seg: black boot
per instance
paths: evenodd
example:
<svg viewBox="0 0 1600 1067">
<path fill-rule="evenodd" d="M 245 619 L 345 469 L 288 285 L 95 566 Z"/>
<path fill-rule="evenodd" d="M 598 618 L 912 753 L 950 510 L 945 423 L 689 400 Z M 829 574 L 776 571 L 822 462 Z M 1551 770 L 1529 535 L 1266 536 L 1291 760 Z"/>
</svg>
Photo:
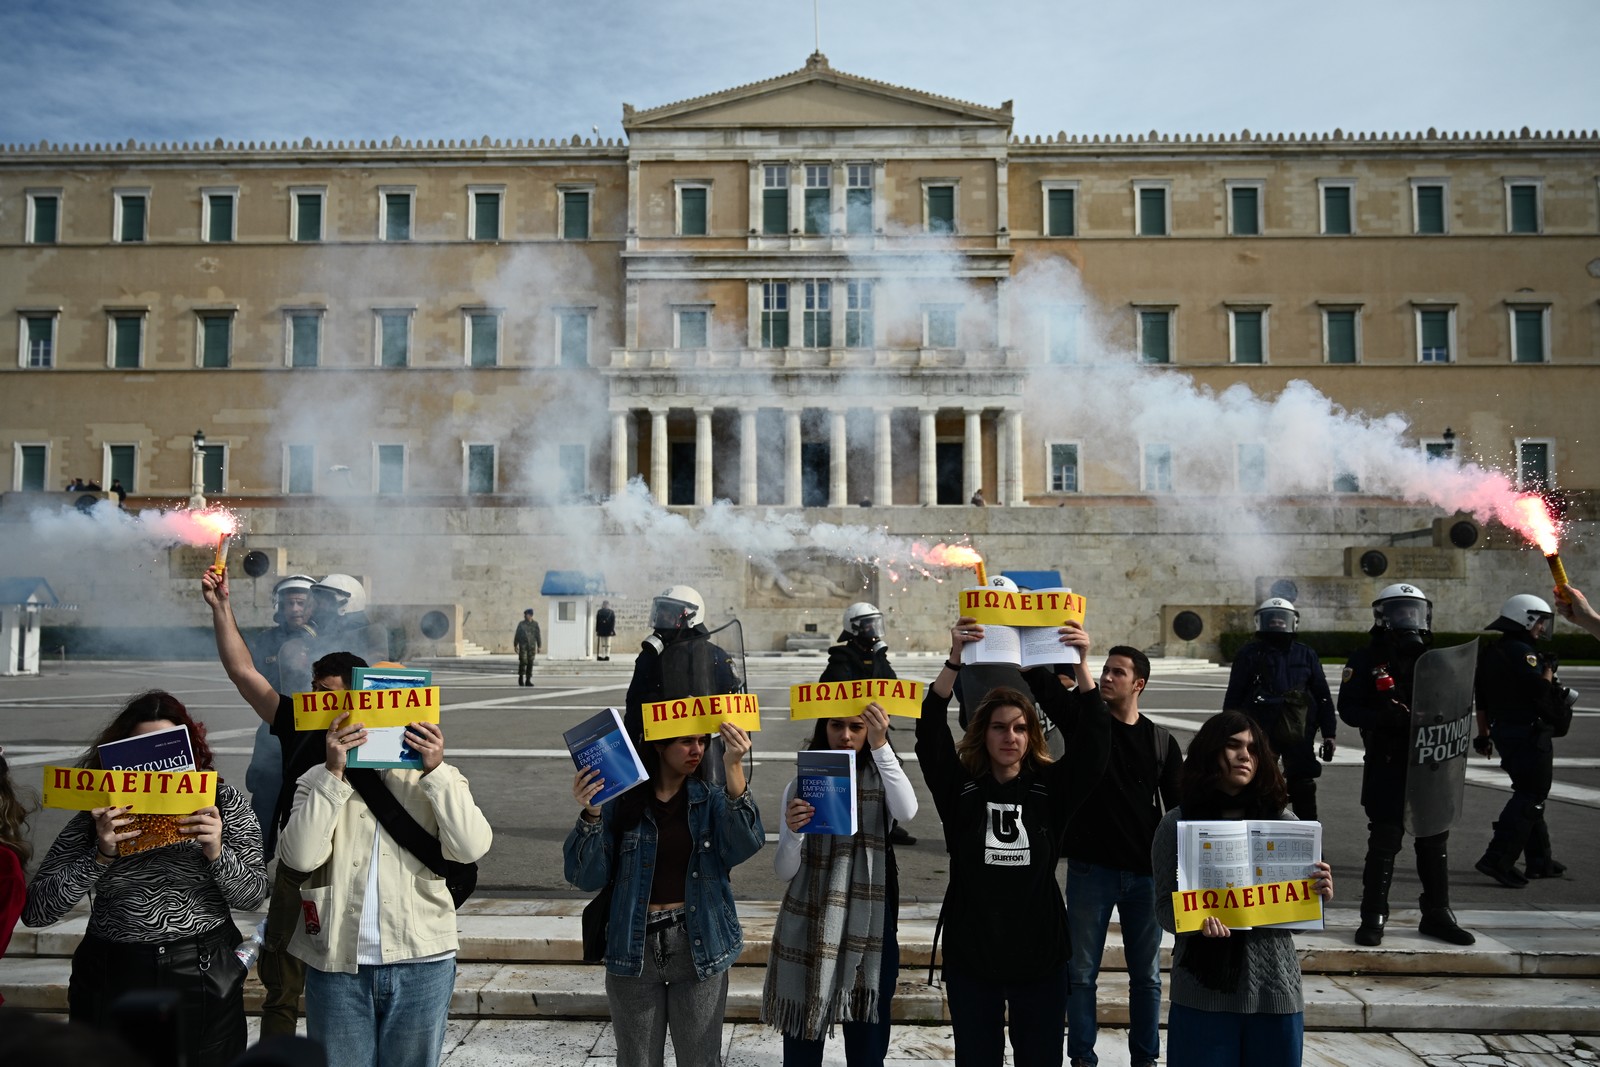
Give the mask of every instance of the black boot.
<svg viewBox="0 0 1600 1067">
<path fill-rule="evenodd" d="M 1447 832 L 1415 841 L 1419 877 L 1423 891 L 1419 899 L 1422 915 L 1418 930 L 1424 935 L 1462 946 L 1475 944 L 1475 936 L 1459 926 L 1449 905 L 1447 839 Z"/>
<path fill-rule="evenodd" d="M 1484 854 L 1475 865 L 1476 870 L 1508 888 L 1523 888 L 1529 881 L 1515 868 L 1515 834 L 1509 831 L 1509 819 L 1504 818 L 1493 824 L 1494 835 Z"/>
<path fill-rule="evenodd" d="M 1369 824 L 1369 841 L 1363 873 L 1363 890 L 1360 910 L 1361 922 L 1355 937 L 1356 944 L 1369 947 L 1380 945 L 1382 941 L 1388 913 L 1388 896 L 1393 875 L 1395 858 L 1401 839 L 1400 827 Z"/>
<path fill-rule="evenodd" d="M 1316 782 L 1315 778 L 1291 778 L 1286 781 L 1290 804 L 1296 817 L 1302 821 L 1317 821 Z"/>
<path fill-rule="evenodd" d="M 1552 855 L 1547 824 L 1544 820 L 1541 806 L 1540 816 L 1533 824 L 1524 850 L 1526 879 L 1561 878 L 1566 870 L 1565 865 L 1554 859 Z"/>
</svg>

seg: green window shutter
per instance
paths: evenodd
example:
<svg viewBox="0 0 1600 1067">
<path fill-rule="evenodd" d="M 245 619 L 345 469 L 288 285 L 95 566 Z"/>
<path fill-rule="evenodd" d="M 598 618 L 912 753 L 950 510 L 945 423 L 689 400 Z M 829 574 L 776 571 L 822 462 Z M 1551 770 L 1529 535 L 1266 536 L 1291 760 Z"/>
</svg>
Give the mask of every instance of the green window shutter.
<svg viewBox="0 0 1600 1067">
<path fill-rule="evenodd" d="M 1158 188 L 1144 188 L 1139 190 L 1140 234 L 1147 236 L 1158 236 L 1167 234 L 1166 209 L 1167 190 Z"/>
<path fill-rule="evenodd" d="M 707 220 L 707 190 L 703 188 L 681 188 L 680 194 L 681 234 L 687 236 L 703 236 L 708 233 Z"/>
<path fill-rule="evenodd" d="M 788 189 L 763 189 L 763 211 L 762 232 L 766 235 L 780 235 L 788 233 Z"/>
<path fill-rule="evenodd" d="M 1533 185 L 1512 185 L 1511 190 L 1511 232 L 1516 233 L 1529 234 L 1539 232 L 1538 197 L 1538 187 Z"/>
<path fill-rule="evenodd" d="M 288 469 L 286 483 L 286 491 L 291 494 L 309 494 L 313 492 L 314 482 L 314 445 L 292 445 L 287 448 L 288 458 Z"/>
<path fill-rule="evenodd" d="M 1417 186 L 1415 194 L 1417 216 L 1416 220 L 1417 234 L 1445 234 L 1444 203 L 1444 190 L 1442 186 L 1432 185 Z"/>
<path fill-rule="evenodd" d="M 123 196 L 121 200 L 121 228 L 118 239 L 123 242 L 143 242 L 146 238 L 146 198 L 142 196 Z"/>
<path fill-rule="evenodd" d="M 1237 236 L 1255 236 L 1260 234 L 1259 217 L 1259 190 L 1253 187 L 1236 187 L 1231 190 L 1232 218 L 1233 234 Z"/>
<path fill-rule="evenodd" d="M 297 224 L 295 238 L 297 242 L 316 242 L 322 239 L 322 213 L 323 199 L 321 195 L 316 193 L 296 193 L 296 218 Z"/>
<path fill-rule="evenodd" d="M 226 446 L 220 445 L 204 445 L 202 449 L 202 492 L 209 494 L 219 494 L 225 491 L 224 479 Z"/>
<path fill-rule="evenodd" d="M 23 491 L 44 491 L 45 487 L 47 450 L 43 445 L 23 445 L 21 449 L 22 467 L 19 488 Z"/>
<path fill-rule="evenodd" d="M 231 317 L 223 315 L 202 316 L 202 368 L 225 368 L 230 364 Z"/>
<path fill-rule="evenodd" d="M 1263 333 L 1263 313 L 1256 311 L 1240 311 L 1233 314 L 1234 338 L 1234 362 L 1242 364 L 1261 364 L 1264 358 Z"/>
<path fill-rule="evenodd" d="M 491 192 L 474 193 L 474 240 L 495 241 L 500 240 L 499 212 L 500 206 L 500 194 Z"/>
<path fill-rule="evenodd" d="M 762 346 L 768 348 L 786 348 L 789 344 L 789 333 L 788 312 L 764 312 L 762 316 Z"/>
<path fill-rule="evenodd" d="M 135 316 L 118 316 L 113 319 L 114 337 L 113 366 L 118 369 L 130 369 L 139 367 L 142 318 Z"/>
<path fill-rule="evenodd" d="M 132 445 L 113 445 L 108 448 L 109 476 L 110 481 L 117 481 L 121 483 L 124 490 L 131 493 L 135 488 L 135 475 L 136 447 Z"/>
<path fill-rule="evenodd" d="M 387 495 L 404 493 L 405 445 L 378 445 L 378 480 L 377 493 Z"/>
<path fill-rule="evenodd" d="M 481 313 L 469 315 L 469 325 L 470 343 L 469 364 L 474 367 L 492 367 L 497 365 L 498 343 L 498 318 L 492 314 Z"/>
<path fill-rule="evenodd" d="M 1141 312 L 1141 357 L 1144 362 L 1163 364 L 1170 362 L 1171 347 L 1170 340 L 1170 313 L 1157 311 L 1155 312 Z"/>
<path fill-rule="evenodd" d="M 468 492 L 475 494 L 493 493 L 495 489 L 494 480 L 495 450 L 493 445 L 468 445 Z"/>
<path fill-rule="evenodd" d="M 806 188 L 804 197 L 805 233 L 811 235 L 818 235 L 830 232 L 831 197 L 829 188 Z"/>
<path fill-rule="evenodd" d="M 1047 236 L 1066 237 L 1075 236 L 1075 195 L 1073 189 L 1052 189 L 1047 191 Z"/>
<path fill-rule="evenodd" d="M 928 222 L 928 232 L 950 234 L 955 232 L 955 188 L 951 186 L 929 186 L 926 191 Z"/>
<path fill-rule="evenodd" d="M 582 313 L 570 313 L 563 315 L 561 322 L 561 349 L 560 358 L 563 366 L 574 367 L 584 367 L 588 365 L 589 345 L 589 320 L 587 315 Z"/>
<path fill-rule="evenodd" d="M 590 196 L 588 192 L 571 191 L 564 193 L 563 230 L 563 238 L 569 240 L 587 240 L 590 235 Z"/>
<path fill-rule="evenodd" d="M 1536 309 L 1517 309 L 1513 311 L 1514 329 L 1514 361 L 1520 363 L 1537 363 L 1544 362 L 1544 312 Z"/>
<path fill-rule="evenodd" d="M 411 196 L 406 193 L 385 193 L 385 241 L 408 241 L 411 236 Z"/>
<path fill-rule="evenodd" d="M 405 367 L 408 362 L 408 315 L 391 313 L 380 315 L 380 367 Z"/>
<path fill-rule="evenodd" d="M 230 195 L 218 194 L 209 197 L 209 228 L 206 240 L 215 243 L 225 243 L 233 240 L 234 230 L 234 197 Z"/>
<path fill-rule="evenodd" d="M 868 188 L 849 188 L 846 193 L 846 232 L 850 234 L 867 234 L 872 232 L 873 227 L 872 190 Z"/>
<path fill-rule="evenodd" d="M 303 314 L 291 316 L 291 367 L 315 367 L 318 363 L 319 349 L 320 317 L 316 315 Z"/>
<path fill-rule="evenodd" d="M 1420 313 L 1420 326 L 1422 353 L 1422 362 L 1448 362 L 1450 358 L 1449 339 L 1449 312 L 1441 310 L 1427 310 Z"/>
<path fill-rule="evenodd" d="M 58 242 L 59 236 L 58 228 L 59 220 L 59 199 L 54 196 L 38 196 L 33 198 L 34 212 L 34 224 L 32 243 L 41 244 L 53 244 Z"/>
<path fill-rule="evenodd" d="M 1351 199 L 1351 189 L 1346 186 L 1330 186 L 1323 189 L 1324 203 L 1324 233 L 1330 235 L 1348 235 L 1352 233 Z"/>
<path fill-rule="evenodd" d="M 1327 363 L 1352 364 L 1357 362 L 1356 343 L 1356 313 L 1352 310 L 1336 310 L 1326 312 Z"/>
</svg>

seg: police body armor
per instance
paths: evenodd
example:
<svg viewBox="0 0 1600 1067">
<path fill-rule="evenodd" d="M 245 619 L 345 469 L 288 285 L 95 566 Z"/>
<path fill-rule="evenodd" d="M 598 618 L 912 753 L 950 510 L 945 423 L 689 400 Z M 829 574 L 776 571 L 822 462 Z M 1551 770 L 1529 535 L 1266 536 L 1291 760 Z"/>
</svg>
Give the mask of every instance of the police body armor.
<svg viewBox="0 0 1600 1067">
<path fill-rule="evenodd" d="M 1427 650 L 1416 662 L 1413 684 L 1406 779 L 1405 829 L 1419 839 L 1449 831 L 1462 809 L 1467 762 L 1475 732 L 1473 698 L 1478 642 L 1477 638 L 1452 648 Z"/>
<path fill-rule="evenodd" d="M 734 620 L 714 631 L 689 634 L 665 644 L 660 653 L 663 699 L 674 700 L 697 696 L 721 695 L 745 692 L 745 659 L 741 624 Z M 708 784 L 724 785 L 726 776 L 722 760 L 725 747 L 717 734 L 713 733 L 702 762 L 703 776 Z"/>
</svg>

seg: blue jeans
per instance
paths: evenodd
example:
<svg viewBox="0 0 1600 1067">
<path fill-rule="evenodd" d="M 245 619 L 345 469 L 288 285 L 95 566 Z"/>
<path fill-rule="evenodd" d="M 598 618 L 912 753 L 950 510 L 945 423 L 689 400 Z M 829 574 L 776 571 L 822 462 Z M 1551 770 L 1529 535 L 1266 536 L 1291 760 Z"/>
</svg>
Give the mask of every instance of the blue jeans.
<svg viewBox="0 0 1600 1067">
<path fill-rule="evenodd" d="M 1303 1013 L 1283 1014 L 1213 1012 L 1172 1003 L 1168 1021 L 1168 1067 L 1256 1067 L 1261 1064 L 1276 1067 L 1301 1067 L 1303 1055 Z"/>
<path fill-rule="evenodd" d="M 1007 1012 L 1011 1021 L 1009 1034 L 1015 1067 L 1061 1067 L 1063 1050 L 1062 1029 L 1065 1022 L 1067 991 L 1067 967 L 1047 978 L 1029 982 L 995 983 L 968 976 L 946 965 L 944 972 L 945 990 L 955 1044 L 956 1062 L 964 1067 L 1001 1067 L 1004 1058 Z"/>
<path fill-rule="evenodd" d="M 359 966 L 357 974 L 321 971 L 309 965 L 305 969 L 305 997 L 307 1034 L 328 1052 L 330 1063 L 353 1067 L 438 1067 L 456 970 L 454 957 L 433 962 Z"/>
<path fill-rule="evenodd" d="M 1118 911 L 1129 979 L 1129 1062 L 1138 1065 L 1160 1059 L 1159 1014 L 1161 992 L 1159 960 L 1162 933 L 1155 916 L 1154 877 L 1069 859 L 1066 887 L 1070 947 L 1067 1058 L 1093 1065 L 1099 1063 L 1094 1048 L 1097 1030 L 1097 982 L 1113 905 Z"/>
</svg>

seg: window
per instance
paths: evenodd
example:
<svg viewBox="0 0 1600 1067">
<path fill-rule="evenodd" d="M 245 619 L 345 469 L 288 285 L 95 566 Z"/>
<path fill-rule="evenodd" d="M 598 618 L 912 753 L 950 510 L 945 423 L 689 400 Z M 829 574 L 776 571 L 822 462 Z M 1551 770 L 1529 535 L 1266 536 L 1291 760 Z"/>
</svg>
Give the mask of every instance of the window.
<svg viewBox="0 0 1600 1067">
<path fill-rule="evenodd" d="M 709 198 L 710 189 L 708 185 L 685 185 L 678 185 L 678 220 L 677 231 L 680 236 L 704 236 L 708 234 Z"/>
<path fill-rule="evenodd" d="M 1076 237 L 1076 204 L 1077 182 L 1046 182 L 1043 187 L 1044 197 L 1044 234 L 1051 237 Z"/>
<path fill-rule="evenodd" d="M 590 318 L 588 311 L 575 309 L 557 312 L 559 356 L 560 365 L 567 367 L 587 367 L 589 363 Z"/>
<path fill-rule="evenodd" d="M 1265 445 L 1257 442 L 1238 443 L 1236 450 L 1236 482 L 1238 490 L 1243 493 L 1259 494 L 1267 489 L 1267 457 Z"/>
<path fill-rule="evenodd" d="M 46 490 L 46 480 L 48 472 L 48 444 L 20 444 L 15 445 L 14 476 L 14 489 L 21 491 L 42 492 Z"/>
<path fill-rule="evenodd" d="M 1068 364 L 1077 363 L 1079 359 L 1079 340 L 1081 317 L 1081 308 L 1074 306 L 1058 306 L 1048 310 L 1048 344 L 1049 362 L 1056 364 Z"/>
<path fill-rule="evenodd" d="M 202 474 L 201 489 L 205 495 L 225 493 L 227 464 L 227 446 L 222 444 L 208 444 L 201 447 L 201 470 Z"/>
<path fill-rule="evenodd" d="M 1137 314 L 1137 343 L 1142 363 L 1165 364 L 1172 362 L 1172 324 L 1173 312 L 1169 310 L 1139 310 Z"/>
<path fill-rule="evenodd" d="M 319 189 L 291 191 L 291 218 L 290 227 L 292 240 L 301 243 L 315 243 L 323 240 L 323 224 L 325 192 Z"/>
<path fill-rule="evenodd" d="M 472 367 L 493 367 L 498 365 L 500 347 L 499 314 L 492 310 L 478 309 L 465 311 L 465 336 L 466 364 Z"/>
<path fill-rule="evenodd" d="M 1234 236 L 1258 236 L 1263 232 L 1262 205 L 1265 182 L 1255 181 L 1227 181 L 1226 185 L 1228 194 L 1228 232 Z"/>
<path fill-rule="evenodd" d="M 874 230 L 873 213 L 873 166 L 869 164 L 847 164 L 846 169 L 846 233 L 851 234 L 870 234 Z"/>
<path fill-rule="evenodd" d="M 1172 450 L 1170 444 L 1147 444 L 1143 446 L 1142 488 L 1145 492 L 1156 493 L 1172 492 Z"/>
<path fill-rule="evenodd" d="M 1413 179 L 1411 184 L 1413 213 L 1413 233 L 1420 235 L 1442 235 L 1448 233 L 1447 216 L 1447 185 L 1442 181 Z"/>
<path fill-rule="evenodd" d="M 1419 351 L 1419 363 L 1450 363 L 1453 359 L 1454 308 L 1418 308 L 1416 313 Z"/>
<path fill-rule="evenodd" d="M 57 313 L 24 313 L 20 320 L 20 351 L 19 366 L 26 368 L 44 369 L 54 367 Z"/>
<path fill-rule="evenodd" d="M 317 310 L 291 311 L 288 316 L 289 338 L 288 365 L 292 367 L 317 367 L 320 360 L 320 331 L 322 312 Z"/>
<path fill-rule="evenodd" d="M 875 344 L 873 283 L 869 281 L 848 281 L 846 285 L 845 334 L 845 348 L 872 348 Z"/>
<path fill-rule="evenodd" d="M 468 208 L 468 238 L 477 241 L 497 241 L 501 239 L 503 202 L 503 188 L 469 187 Z"/>
<path fill-rule="evenodd" d="M 831 165 L 805 165 L 804 216 L 804 232 L 809 235 L 819 235 L 829 233 L 831 229 Z"/>
<path fill-rule="evenodd" d="M 1137 235 L 1144 236 L 1164 236 L 1169 234 L 1171 229 L 1170 198 L 1170 181 L 1134 181 L 1134 189 Z"/>
<path fill-rule="evenodd" d="M 570 500 L 582 497 L 587 492 L 587 452 L 585 446 L 578 444 L 564 444 L 559 447 L 558 462 L 562 480 L 562 491 L 564 498 Z"/>
<path fill-rule="evenodd" d="M 1514 307 L 1510 309 L 1512 349 L 1512 361 L 1518 363 L 1543 363 L 1549 361 L 1547 320 L 1548 322 L 1549 307 Z"/>
<path fill-rule="evenodd" d="M 1354 233 L 1354 183 L 1350 181 L 1319 180 L 1321 233 L 1325 235 L 1350 235 Z"/>
<path fill-rule="evenodd" d="M 231 312 L 200 312 L 198 316 L 198 364 L 203 368 L 227 368 L 231 361 Z"/>
<path fill-rule="evenodd" d="M 291 444 L 284 447 L 284 490 L 286 494 L 305 495 L 314 493 L 315 475 L 315 447 L 311 445 L 295 445 Z"/>
<path fill-rule="evenodd" d="M 956 197 L 956 186 L 952 184 L 925 184 L 924 189 L 925 227 L 926 232 L 934 234 L 953 234 L 957 232 Z"/>
<path fill-rule="evenodd" d="M 466 492 L 470 494 L 488 494 L 496 491 L 496 447 L 492 444 L 469 444 L 464 444 L 465 476 Z"/>
<path fill-rule="evenodd" d="M 132 444 L 106 444 L 104 450 L 102 481 L 108 488 L 115 482 L 119 483 L 125 492 L 133 492 L 136 488 L 135 476 L 137 469 L 137 446 Z"/>
<path fill-rule="evenodd" d="M 61 196 L 59 191 L 31 191 L 27 194 L 27 213 L 26 226 L 27 242 L 34 244 L 57 244 L 60 237 L 60 214 Z"/>
<path fill-rule="evenodd" d="M 1507 211 L 1507 232 L 1515 234 L 1536 234 L 1542 232 L 1541 185 L 1540 181 L 1516 180 L 1507 180 L 1506 185 Z"/>
<path fill-rule="evenodd" d="M 375 491 L 381 495 L 401 494 L 405 492 L 406 470 L 406 446 L 402 444 L 377 444 L 375 448 Z"/>
<path fill-rule="evenodd" d="M 789 344 L 788 284 L 784 282 L 767 282 L 762 284 L 761 327 L 761 348 L 786 348 Z"/>
<path fill-rule="evenodd" d="M 1230 357 L 1232 362 L 1238 364 L 1265 364 L 1267 354 L 1266 311 L 1259 309 L 1231 309 L 1229 313 L 1230 323 Z"/>
<path fill-rule="evenodd" d="M 788 233 L 788 201 L 790 169 L 787 165 L 768 165 L 763 168 L 762 215 L 762 233 L 766 235 L 782 235 Z"/>
<path fill-rule="evenodd" d="M 828 281 L 809 281 L 803 282 L 804 300 L 802 346 L 809 348 L 827 348 L 832 346 L 831 285 Z"/>
<path fill-rule="evenodd" d="M 675 310 L 675 334 L 674 343 L 676 348 L 699 349 L 708 347 L 709 319 L 709 310 L 704 308 L 683 308 Z"/>
<path fill-rule="evenodd" d="M 126 191 L 119 190 L 114 193 L 114 210 L 113 231 L 116 241 L 123 243 L 137 243 L 147 241 L 147 218 L 148 190 Z"/>
<path fill-rule="evenodd" d="M 924 346 L 930 348 L 940 348 L 949 349 L 957 347 L 958 339 L 958 307 L 953 305 L 937 305 L 924 308 Z"/>
<path fill-rule="evenodd" d="M 1360 479 L 1356 473 L 1349 471 L 1340 471 L 1335 474 L 1331 483 L 1331 490 L 1336 493 L 1360 493 Z"/>
<path fill-rule="evenodd" d="M 114 369 L 138 369 L 142 362 L 143 329 L 145 318 L 143 313 L 119 313 L 112 313 L 109 318 L 109 342 L 108 365 Z"/>
<path fill-rule="evenodd" d="M 1359 362 L 1359 310 L 1352 308 L 1323 308 L 1323 337 L 1325 362 L 1332 364 L 1353 364 Z"/>
<path fill-rule="evenodd" d="M 1074 493 L 1080 491 L 1079 460 L 1079 447 L 1077 443 L 1048 443 L 1049 491 L 1057 493 Z"/>
<path fill-rule="evenodd" d="M 412 311 L 404 309 L 376 311 L 376 364 L 382 367 L 406 367 L 409 362 L 410 331 Z"/>
<path fill-rule="evenodd" d="M 202 190 L 202 240 L 211 243 L 226 243 L 234 241 L 236 237 L 235 221 L 237 190 Z"/>
<path fill-rule="evenodd" d="M 589 239 L 591 232 L 591 189 L 587 188 L 578 189 L 568 188 L 559 190 L 560 204 L 560 231 L 564 240 L 580 241 Z"/>
<path fill-rule="evenodd" d="M 379 238 L 388 242 L 404 242 L 412 239 L 414 216 L 414 189 L 379 188 Z"/>
<path fill-rule="evenodd" d="M 1423 439 L 1423 443 L 1426 454 L 1431 459 L 1450 459 L 1454 454 L 1454 442 L 1453 435 L 1449 438 L 1443 438 Z"/>
<path fill-rule="evenodd" d="M 1553 442 L 1547 439 L 1518 439 L 1516 443 L 1517 459 L 1517 484 L 1519 490 L 1527 492 L 1540 492 L 1553 488 L 1551 461 Z"/>
</svg>

